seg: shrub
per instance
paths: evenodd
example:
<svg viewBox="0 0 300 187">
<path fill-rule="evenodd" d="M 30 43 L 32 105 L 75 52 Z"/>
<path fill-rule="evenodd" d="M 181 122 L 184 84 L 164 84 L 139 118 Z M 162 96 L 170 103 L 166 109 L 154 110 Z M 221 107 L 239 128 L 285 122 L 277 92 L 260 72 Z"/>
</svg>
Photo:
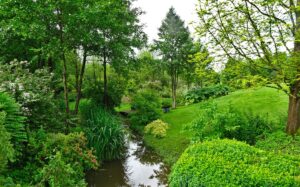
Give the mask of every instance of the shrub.
<svg viewBox="0 0 300 187">
<path fill-rule="evenodd" d="M 51 132 L 56 132 L 64 128 L 64 117 L 61 110 L 58 106 L 58 101 L 54 97 L 54 91 L 51 87 L 53 83 L 53 74 L 46 69 L 38 69 L 33 72 L 30 68 L 30 64 L 25 61 L 20 62 L 14 61 L 8 64 L 0 64 L 0 90 L 9 93 L 21 106 L 21 111 L 23 115 L 27 117 L 27 121 L 29 126 L 31 130 L 37 130 L 42 126 L 46 129 Z"/>
<path fill-rule="evenodd" d="M 164 122 L 160 120 L 156 120 L 150 123 L 146 126 L 145 125 L 144 132 L 147 134 L 151 134 L 155 136 L 153 137 L 161 138 L 165 137 L 167 132 L 168 127 L 169 128 L 167 123 Z"/>
<path fill-rule="evenodd" d="M 214 98 L 222 96 L 228 95 L 229 91 L 229 87 L 222 85 L 216 85 L 214 86 L 207 87 L 201 88 L 195 88 L 187 92 L 184 97 L 187 105 L 188 104 L 197 103 L 210 98 Z"/>
<path fill-rule="evenodd" d="M 13 161 L 14 157 L 14 151 L 13 146 L 10 141 L 11 135 L 10 137 L 10 133 L 7 132 L 3 124 L 5 119 L 5 114 L 4 112 L 0 112 L 0 150 L 0 176 L 4 170 L 5 171 L 8 161 Z"/>
<path fill-rule="evenodd" d="M 9 95 L 0 92 L 0 111 L 3 115 L 2 116 L 2 121 L 4 126 L 6 130 L 10 135 L 11 137 L 11 141 L 13 144 L 17 155 L 21 154 L 21 152 L 24 146 L 24 143 L 27 142 L 27 138 L 25 130 L 24 123 L 25 118 L 21 115 L 20 111 L 20 107 Z"/>
<path fill-rule="evenodd" d="M 172 105 L 172 99 L 170 98 L 163 98 L 162 104 L 162 108 L 170 108 Z"/>
<path fill-rule="evenodd" d="M 104 96 L 103 89 L 104 83 L 102 82 L 100 78 L 96 79 L 95 80 L 94 73 L 95 69 L 91 65 L 87 65 L 87 70 L 85 74 L 85 83 L 82 90 L 83 98 L 91 99 L 94 103 L 101 104 L 103 104 L 103 94 Z M 108 86 L 108 104 L 110 108 L 113 108 L 121 104 L 121 100 L 126 88 L 126 85 L 127 81 L 123 78 L 122 77 L 117 75 L 114 71 L 110 71 L 108 79 L 110 80 Z M 102 68 L 100 67 L 94 67 L 97 68 Z"/>
<path fill-rule="evenodd" d="M 136 94 L 133 99 L 132 103 L 132 107 L 135 111 L 132 115 L 131 113 L 130 120 L 132 125 L 145 125 L 152 121 L 153 121 L 159 118 L 161 114 L 161 103 L 158 95 L 152 91 L 148 90 L 150 91 L 143 91 Z"/>
<path fill-rule="evenodd" d="M 65 162 L 63 157 L 61 153 L 60 152 L 56 152 L 54 156 L 50 158 L 50 160 L 48 164 L 44 166 L 40 174 L 41 180 L 38 186 L 43 186 L 58 187 L 56 186 L 65 187 L 71 186 L 82 187 L 87 186 L 87 185 L 84 180 L 84 175 L 83 171 L 74 170 L 70 163 L 68 164 Z"/>
<path fill-rule="evenodd" d="M 207 103 L 200 116 L 187 125 L 187 128 L 191 129 L 195 133 L 194 140 L 197 141 L 209 140 L 219 138 L 225 138 L 236 139 L 241 141 L 245 141 L 251 145 L 255 144 L 256 141 L 259 135 L 262 135 L 263 133 L 270 132 L 275 126 L 274 122 L 268 120 L 268 118 L 250 113 L 242 113 L 235 109 L 230 106 L 229 107 L 220 109 L 215 103 Z"/>
<path fill-rule="evenodd" d="M 169 182 L 171 187 L 186 186 L 190 187 L 203 186 L 283 186 L 299 186 L 300 184 L 299 178 L 300 172 L 300 158 L 284 155 L 276 154 L 258 149 L 244 143 L 233 140 L 226 140 L 217 140 L 200 143 L 190 146 L 182 155 L 173 167 L 170 175 Z"/>
<path fill-rule="evenodd" d="M 59 152 L 66 163 L 70 164 L 77 170 L 76 168 L 83 168 L 83 170 L 88 170 L 92 168 L 95 169 L 98 167 L 98 163 L 94 155 L 92 150 L 88 149 L 87 145 L 88 143 L 86 138 L 82 132 L 80 133 L 72 133 L 65 135 L 60 133 L 56 134 L 48 134 L 46 140 L 43 144 L 44 144 L 42 150 L 39 154 L 39 158 L 38 159 L 43 161 L 47 164 L 49 157 L 56 155 L 57 152 Z"/>
<path fill-rule="evenodd" d="M 3 176 L 0 175 L 0 186 L 7 187 L 21 187 L 21 185 L 17 185 L 13 182 L 12 178 L 7 177 L 7 178 Z"/>
<path fill-rule="evenodd" d="M 111 160 L 118 159 L 122 157 L 125 144 L 125 131 L 119 119 L 115 116 L 109 112 L 100 107 L 91 106 L 88 111 L 89 112 L 88 116 L 82 117 L 86 119 L 83 123 L 88 140 L 89 146 L 95 149 L 97 157 L 101 160 Z"/>
<path fill-rule="evenodd" d="M 15 182 L 19 183 L 23 186 L 27 186 L 27 184 L 31 184 L 35 186 L 46 186 L 48 185 L 55 186 L 55 184 L 65 184 L 62 180 L 64 179 L 66 183 L 73 181 L 79 182 L 84 180 L 84 171 L 92 169 L 97 169 L 98 165 L 99 165 L 94 155 L 92 150 L 87 148 L 87 140 L 82 132 L 80 133 L 71 133 L 67 135 L 59 133 L 57 134 L 47 134 L 42 128 L 36 132 L 33 132 L 28 145 L 27 144 L 26 159 L 23 161 L 21 166 L 17 166 L 12 168 L 7 172 L 7 176 L 12 178 Z M 72 179 L 67 177 L 72 176 Z M 57 185 L 60 186 L 64 185 Z"/>
<path fill-rule="evenodd" d="M 277 153 L 281 153 L 300 156 L 300 136 L 298 135 L 294 136 L 294 137 L 287 134 L 282 130 L 280 130 L 275 132 L 266 134 L 266 136 L 260 138 L 257 142 L 255 146 L 261 149 L 269 151 L 273 151 Z"/>
</svg>

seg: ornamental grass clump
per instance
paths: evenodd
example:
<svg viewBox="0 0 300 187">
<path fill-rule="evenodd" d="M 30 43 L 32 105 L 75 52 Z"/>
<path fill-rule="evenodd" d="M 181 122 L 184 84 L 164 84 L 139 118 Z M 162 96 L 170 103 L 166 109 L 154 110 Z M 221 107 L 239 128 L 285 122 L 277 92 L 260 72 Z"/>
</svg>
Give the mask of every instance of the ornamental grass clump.
<svg viewBox="0 0 300 187">
<path fill-rule="evenodd" d="M 159 120 L 156 120 L 150 123 L 146 126 L 145 125 L 144 131 L 146 134 L 150 134 L 157 138 L 162 138 L 166 136 L 167 130 L 169 127 L 167 123 L 163 122 L 164 121 L 157 119 Z"/>
</svg>

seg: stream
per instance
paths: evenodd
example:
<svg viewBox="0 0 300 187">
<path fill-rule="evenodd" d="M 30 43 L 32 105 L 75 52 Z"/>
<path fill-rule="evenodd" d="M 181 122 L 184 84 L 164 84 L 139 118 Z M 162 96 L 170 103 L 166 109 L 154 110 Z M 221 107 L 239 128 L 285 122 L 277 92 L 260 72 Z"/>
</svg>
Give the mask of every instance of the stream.
<svg viewBox="0 0 300 187">
<path fill-rule="evenodd" d="M 154 187 L 160 186 L 159 187 L 167 186 L 167 177 L 169 173 L 169 168 L 164 164 L 159 156 L 152 150 L 146 147 L 140 138 L 127 136 L 127 142 L 126 155 L 124 159 L 102 163 L 100 169 L 97 171 L 91 171 L 87 173 L 87 181 L 89 187 L 149 187 L 147 186 Z"/>
</svg>

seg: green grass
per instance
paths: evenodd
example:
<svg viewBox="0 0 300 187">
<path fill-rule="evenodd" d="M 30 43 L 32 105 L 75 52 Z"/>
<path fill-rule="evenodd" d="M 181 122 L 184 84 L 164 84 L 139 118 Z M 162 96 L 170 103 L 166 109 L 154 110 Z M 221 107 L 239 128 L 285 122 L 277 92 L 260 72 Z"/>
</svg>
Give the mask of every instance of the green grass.
<svg viewBox="0 0 300 187">
<path fill-rule="evenodd" d="M 73 102 L 69 102 L 69 106 L 70 110 L 75 110 L 75 106 L 76 102 L 74 100 Z M 84 98 L 80 100 L 80 104 L 81 106 L 84 102 L 85 103 L 89 102 L 89 100 L 85 98 Z"/>
<path fill-rule="evenodd" d="M 145 135 L 144 139 L 147 145 L 153 148 L 156 152 L 162 156 L 165 162 L 171 165 L 175 163 L 184 150 L 186 149 L 190 142 L 189 137 L 191 137 L 191 132 L 183 131 L 183 126 L 191 121 L 201 114 L 201 106 L 205 106 L 205 102 L 200 103 L 187 106 L 180 107 L 162 116 L 162 120 L 168 123 L 170 127 L 167 132 L 167 136 L 162 139 L 158 139 L 150 135 Z M 255 114 L 268 115 L 270 119 L 276 119 L 281 116 L 286 116 L 287 112 L 288 98 L 283 92 L 270 88 L 263 87 L 263 88 L 252 89 L 236 91 L 226 96 L 215 99 L 214 100 L 219 107 L 224 107 L 230 105 L 242 111 L 250 111 Z"/>
<path fill-rule="evenodd" d="M 116 112 L 129 111 L 131 110 L 131 104 L 129 103 L 121 103 L 121 105 L 117 107 L 115 107 L 115 110 Z"/>
</svg>

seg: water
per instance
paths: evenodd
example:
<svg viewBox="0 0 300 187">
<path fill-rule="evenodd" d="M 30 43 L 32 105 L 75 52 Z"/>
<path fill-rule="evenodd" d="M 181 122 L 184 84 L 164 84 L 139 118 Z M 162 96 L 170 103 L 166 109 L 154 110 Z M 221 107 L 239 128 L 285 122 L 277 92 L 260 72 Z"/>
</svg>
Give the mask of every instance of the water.
<svg viewBox="0 0 300 187">
<path fill-rule="evenodd" d="M 126 159 L 108 162 L 102 164 L 100 170 L 96 171 L 91 171 L 87 173 L 87 179 L 89 187 L 128 187 L 126 186 L 135 187 L 149 187 L 147 186 L 155 187 L 159 186 L 160 187 L 166 186 L 167 182 L 167 176 L 169 172 L 169 168 L 163 164 L 160 157 L 151 150 L 145 147 L 142 141 L 137 138 L 128 138 L 128 144 L 126 154 Z"/>
</svg>

